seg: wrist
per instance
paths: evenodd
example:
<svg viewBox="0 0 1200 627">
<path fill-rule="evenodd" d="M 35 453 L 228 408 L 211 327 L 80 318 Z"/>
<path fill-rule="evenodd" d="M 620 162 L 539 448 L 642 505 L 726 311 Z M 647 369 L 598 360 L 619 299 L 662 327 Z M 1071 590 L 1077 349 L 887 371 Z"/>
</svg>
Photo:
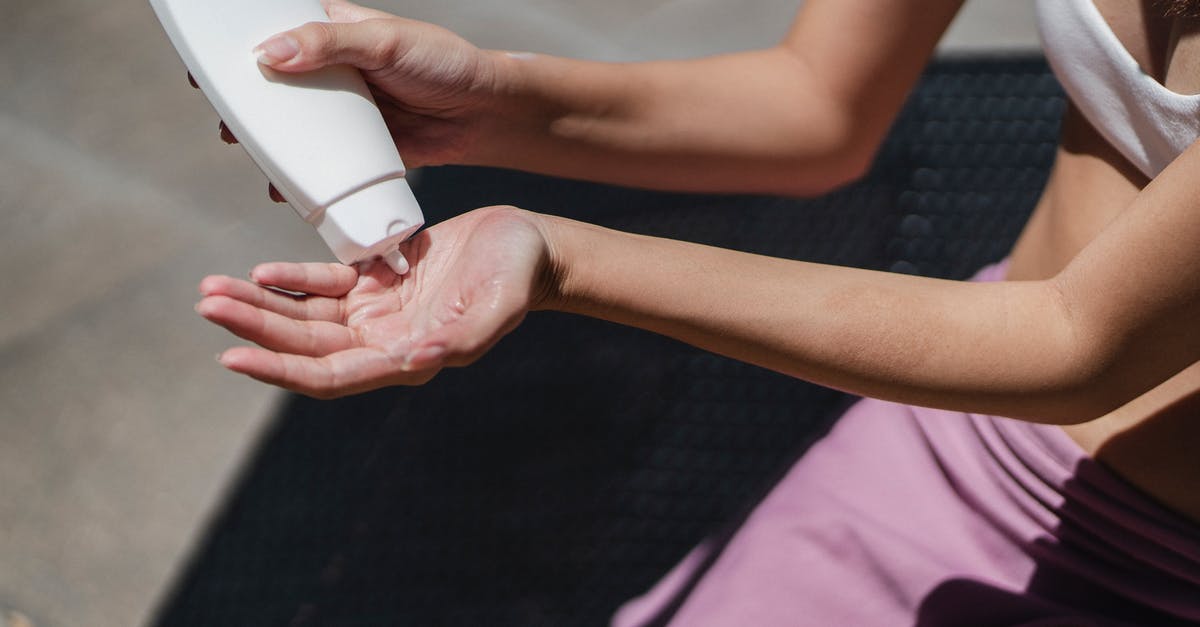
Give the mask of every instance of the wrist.
<svg viewBox="0 0 1200 627">
<path fill-rule="evenodd" d="M 537 214 L 546 250 L 546 261 L 539 285 L 540 297 L 533 308 L 585 315 L 605 317 L 614 306 L 613 278 L 621 274 L 621 268 L 635 249 L 632 245 L 639 237 L 591 224 L 557 216 Z"/>
<path fill-rule="evenodd" d="M 576 236 L 574 232 L 579 223 L 561 217 L 542 214 L 533 214 L 545 245 L 546 255 L 545 262 L 538 278 L 538 288 L 531 309 L 538 310 L 569 311 L 569 303 L 573 300 L 572 291 Z"/>
<path fill-rule="evenodd" d="M 482 77 L 478 90 L 480 95 L 473 115 L 476 132 L 473 140 L 464 152 L 462 163 L 466 165 L 513 167 L 513 152 L 519 149 L 519 132 L 531 125 L 531 120 L 537 117 L 537 106 L 531 102 L 524 87 L 527 82 L 525 65 L 536 55 L 484 49 L 481 53 Z"/>
</svg>

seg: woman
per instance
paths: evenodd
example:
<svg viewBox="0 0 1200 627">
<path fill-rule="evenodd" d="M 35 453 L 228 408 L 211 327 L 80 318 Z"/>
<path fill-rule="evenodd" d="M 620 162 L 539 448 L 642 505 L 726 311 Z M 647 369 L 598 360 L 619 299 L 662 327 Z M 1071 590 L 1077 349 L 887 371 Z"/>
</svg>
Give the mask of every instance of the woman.
<svg viewBox="0 0 1200 627">
<path fill-rule="evenodd" d="M 252 283 L 214 275 L 201 282 L 200 314 L 262 347 L 232 347 L 219 360 L 233 371 L 313 396 L 332 397 L 387 386 L 425 383 L 443 367 L 470 364 L 536 308 L 574 312 L 653 330 L 715 352 L 865 396 L 789 473 L 725 546 L 702 545 L 647 595 L 619 611 L 617 624 L 1017 624 L 1143 624 L 1200 619 L 1200 464 L 1190 445 L 1200 437 L 1200 219 L 1200 105 L 1180 95 L 1200 92 L 1200 21 L 1188 17 L 1200 2 L 1153 3 L 1143 0 L 1040 0 L 1039 13 L 1049 57 L 1071 97 L 1056 163 L 1039 205 L 1007 262 L 985 269 L 974 283 L 961 283 L 788 261 L 633 235 L 505 207 L 484 208 L 435 226 L 401 247 L 413 269 L 398 277 L 381 264 L 352 268 L 329 264 L 265 264 L 252 270 Z M 608 64 L 481 50 L 441 29 L 335 0 L 328 1 L 333 24 L 307 24 L 262 43 L 260 62 L 282 72 L 302 72 L 337 63 L 355 64 L 372 84 L 400 151 L 412 165 L 459 163 L 504 166 L 563 176 L 674 190 L 818 194 L 860 177 L 962 0 L 807 0 L 783 43 L 765 50 L 680 62 Z"/>
</svg>

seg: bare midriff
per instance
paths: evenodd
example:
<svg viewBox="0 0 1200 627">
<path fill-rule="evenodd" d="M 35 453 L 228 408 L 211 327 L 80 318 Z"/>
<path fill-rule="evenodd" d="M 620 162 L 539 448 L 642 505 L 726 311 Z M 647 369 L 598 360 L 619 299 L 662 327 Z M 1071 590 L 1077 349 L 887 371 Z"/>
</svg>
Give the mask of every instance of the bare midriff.
<svg viewBox="0 0 1200 627">
<path fill-rule="evenodd" d="M 1009 280 L 1034 280 L 1052 277 L 1129 205 L 1149 181 L 1100 135 L 1074 106 L 1070 106 L 1065 116 L 1056 162 L 1044 193 L 1010 257 Z M 1098 419 L 1063 428 L 1087 453 L 1166 506 L 1200 523 L 1200 430 L 1200 362 L 1124 406 Z M 1144 68 L 1171 89 L 1180 93 L 1200 93 L 1200 28 L 1194 20 L 1167 20 L 1154 17 L 1141 0 L 1094 0 L 1116 34 Z"/>
</svg>

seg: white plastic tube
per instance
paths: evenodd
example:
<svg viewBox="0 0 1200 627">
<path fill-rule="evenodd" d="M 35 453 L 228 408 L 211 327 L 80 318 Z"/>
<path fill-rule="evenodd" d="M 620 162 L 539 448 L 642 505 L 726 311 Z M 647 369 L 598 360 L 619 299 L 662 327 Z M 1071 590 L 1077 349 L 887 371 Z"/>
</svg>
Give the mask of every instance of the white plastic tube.
<svg viewBox="0 0 1200 627">
<path fill-rule="evenodd" d="M 343 65 L 301 74 L 282 74 L 258 64 L 252 49 L 270 36 L 310 21 L 329 21 L 319 0 L 149 0 L 184 63 L 231 132 L 301 218 L 314 225 L 338 260 L 348 265 L 381 256 L 401 275 L 408 267 L 396 247 L 424 224 L 422 212 L 404 177 L 405 168 L 370 92 L 358 71 Z"/>
</svg>

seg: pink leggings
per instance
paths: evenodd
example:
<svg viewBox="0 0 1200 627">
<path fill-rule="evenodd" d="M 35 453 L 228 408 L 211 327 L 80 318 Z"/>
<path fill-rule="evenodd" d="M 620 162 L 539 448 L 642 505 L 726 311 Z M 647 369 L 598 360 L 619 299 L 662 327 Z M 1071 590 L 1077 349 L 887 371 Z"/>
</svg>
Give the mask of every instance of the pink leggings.
<svg viewBox="0 0 1200 627">
<path fill-rule="evenodd" d="M 1093 460 L 1058 428 L 1002 418 L 926 409 L 867 399 L 854 405 L 829 434 L 800 459 L 727 542 L 709 541 L 696 548 L 650 591 L 619 609 L 612 622 L 619 627 L 662 624 L 731 626 L 1068 625 L 1161 625 L 1200 621 L 1200 527 L 1163 508 Z M 1002 280 L 1005 267 L 1000 264 L 984 268 L 973 281 Z"/>
</svg>

